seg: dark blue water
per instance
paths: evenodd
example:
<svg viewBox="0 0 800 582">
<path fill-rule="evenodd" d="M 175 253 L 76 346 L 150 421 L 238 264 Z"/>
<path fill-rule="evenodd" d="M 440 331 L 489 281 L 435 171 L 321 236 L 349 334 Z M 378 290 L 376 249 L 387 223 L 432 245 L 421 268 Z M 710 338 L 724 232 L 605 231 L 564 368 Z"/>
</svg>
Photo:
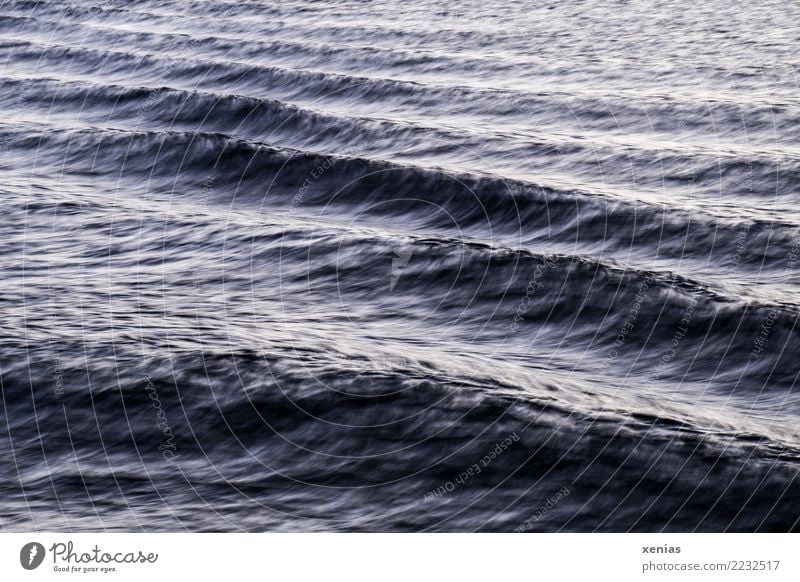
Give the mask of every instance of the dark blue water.
<svg viewBox="0 0 800 582">
<path fill-rule="evenodd" d="M 0 529 L 91 531 L 796 531 L 800 517 L 800 397 L 797 393 L 800 289 L 800 7 L 786 2 L 474 2 L 141 0 L 98 2 L 0 1 L 0 382 Z"/>
</svg>

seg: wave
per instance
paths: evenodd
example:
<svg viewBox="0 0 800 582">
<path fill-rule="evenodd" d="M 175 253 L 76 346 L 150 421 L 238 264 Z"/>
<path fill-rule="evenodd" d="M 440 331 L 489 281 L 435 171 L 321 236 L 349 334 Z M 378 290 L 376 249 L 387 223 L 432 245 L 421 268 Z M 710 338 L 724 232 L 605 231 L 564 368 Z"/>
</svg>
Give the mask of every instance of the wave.
<svg viewBox="0 0 800 582">
<path fill-rule="evenodd" d="M 288 2 L 276 4 L 214 0 L 81 3 L 10 0 L 0 14 L 0 203 L 4 219 L 0 225 L 0 383 L 5 457 L 0 458 L 2 529 L 162 531 L 795 531 L 798 461 L 797 353 L 800 153 L 800 109 L 792 68 L 791 35 L 764 35 L 778 14 L 790 23 L 795 10 L 772 1 L 760 12 L 720 5 L 592 7 L 498 4 Z M 543 514 L 539 506 L 558 495 L 558 503 Z"/>
</svg>

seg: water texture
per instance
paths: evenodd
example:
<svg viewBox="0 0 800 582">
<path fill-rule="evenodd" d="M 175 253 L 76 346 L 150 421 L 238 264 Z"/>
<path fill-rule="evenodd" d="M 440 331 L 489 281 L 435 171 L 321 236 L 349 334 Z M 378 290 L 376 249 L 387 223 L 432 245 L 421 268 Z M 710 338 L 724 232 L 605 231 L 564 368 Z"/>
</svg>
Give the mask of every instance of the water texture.
<svg viewBox="0 0 800 582">
<path fill-rule="evenodd" d="M 800 299 L 800 5 L 786 2 L 704 2 L 327 1 L 136 0 L 99 2 L 0 1 L 0 327 L 0 529 L 7 531 L 791 531 L 800 529 L 800 398 L 797 391 Z"/>
</svg>

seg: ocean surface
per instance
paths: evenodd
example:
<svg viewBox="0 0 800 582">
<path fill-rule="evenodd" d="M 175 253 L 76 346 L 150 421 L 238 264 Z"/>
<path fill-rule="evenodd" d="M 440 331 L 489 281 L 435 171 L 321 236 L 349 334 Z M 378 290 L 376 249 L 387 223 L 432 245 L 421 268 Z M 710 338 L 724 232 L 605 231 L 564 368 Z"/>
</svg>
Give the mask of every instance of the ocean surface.
<svg viewBox="0 0 800 582">
<path fill-rule="evenodd" d="M 144 0 L 93 2 L 0 0 L 0 531 L 616 531 L 790 531 L 800 529 L 800 329 L 800 4 L 780 1 L 559 2 Z"/>
</svg>

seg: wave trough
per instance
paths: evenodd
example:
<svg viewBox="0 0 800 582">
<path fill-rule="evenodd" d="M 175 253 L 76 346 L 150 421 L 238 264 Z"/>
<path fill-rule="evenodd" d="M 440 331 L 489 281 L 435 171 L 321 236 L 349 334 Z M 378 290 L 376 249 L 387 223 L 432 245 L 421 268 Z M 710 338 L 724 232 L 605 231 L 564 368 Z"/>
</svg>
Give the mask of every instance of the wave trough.
<svg viewBox="0 0 800 582">
<path fill-rule="evenodd" d="M 254 2 L 134 0 L 87 3 L 15 0 L 0 2 L 0 118 L 1 387 L 0 528 L 6 531 L 797 531 L 800 520 L 800 399 L 796 390 L 800 267 L 800 117 L 795 54 L 800 38 L 798 6 L 769 1 L 761 7 L 673 0 L 652 6 L 572 1 L 534 6 L 500 2 Z"/>
</svg>

